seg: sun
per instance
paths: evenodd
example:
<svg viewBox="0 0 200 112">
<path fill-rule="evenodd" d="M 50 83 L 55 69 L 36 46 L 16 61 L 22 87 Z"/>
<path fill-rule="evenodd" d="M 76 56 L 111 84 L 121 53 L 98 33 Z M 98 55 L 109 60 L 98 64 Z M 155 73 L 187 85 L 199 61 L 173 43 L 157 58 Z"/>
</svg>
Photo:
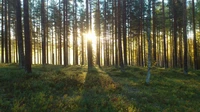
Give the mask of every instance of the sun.
<svg viewBox="0 0 200 112">
<path fill-rule="evenodd" d="M 96 43 L 97 38 L 94 32 L 91 32 L 84 34 L 84 36 L 86 40 L 87 41 L 91 41 L 92 45 L 93 51 L 96 52 L 96 45 L 97 41 Z"/>
<path fill-rule="evenodd" d="M 90 32 L 86 34 L 85 35 L 86 39 L 90 41 L 92 41 L 92 43 L 95 43 L 96 41 L 96 36 L 94 32 Z"/>
</svg>

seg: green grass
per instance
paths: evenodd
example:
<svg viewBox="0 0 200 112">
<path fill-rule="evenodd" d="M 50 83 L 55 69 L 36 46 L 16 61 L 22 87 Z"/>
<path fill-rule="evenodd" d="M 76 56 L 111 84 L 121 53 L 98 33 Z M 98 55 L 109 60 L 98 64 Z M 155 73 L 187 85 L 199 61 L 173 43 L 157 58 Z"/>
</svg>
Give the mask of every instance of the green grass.
<svg viewBox="0 0 200 112">
<path fill-rule="evenodd" d="M 190 71 L 188 75 L 184 75 L 182 69 L 173 69 L 153 68 L 152 72 L 150 85 L 145 85 L 145 81 L 147 70 L 147 68 L 135 67 L 126 67 L 125 72 L 121 72 L 118 68 L 112 67 L 92 68 L 89 73 L 86 66 L 66 66 L 68 67 L 60 66 L 48 65 L 44 67 L 40 65 L 33 65 L 33 73 L 27 74 L 15 64 L 0 64 L 0 112 L 8 112 L 12 111 L 17 112 L 47 112 L 45 111 L 54 112 L 118 112 L 151 112 L 160 111 L 171 112 L 175 111 L 180 112 L 200 112 L 200 71 Z"/>
</svg>

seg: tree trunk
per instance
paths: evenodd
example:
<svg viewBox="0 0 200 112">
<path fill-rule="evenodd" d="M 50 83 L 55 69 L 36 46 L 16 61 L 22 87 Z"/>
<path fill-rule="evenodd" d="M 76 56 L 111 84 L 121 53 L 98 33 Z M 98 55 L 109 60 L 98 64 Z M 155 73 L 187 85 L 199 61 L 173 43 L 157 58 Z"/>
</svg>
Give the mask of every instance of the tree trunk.
<svg viewBox="0 0 200 112">
<path fill-rule="evenodd" d="M 194 55 L 193 53 L 194 57 L 194 69 L 198 69 L 198 65 L 197 52 L 198 52 L 196 38 L 196 23 L 195 10 L 195 5 L 194 0 L 192 0 L 192 9 L 193 21 L 192 19 L 193 23 L 193 33 L 194 35 L 193 39 L 194 37 L 193 42 L 193 47 Z"/>
<path fill-rule="evenodd" d="M 8 8 L 7 10 L 7 4 L 8 0 L 5 0 L 5 63 L 8 63 L 8 20 L 7 16 L 8 18 L 8 12 L 7 14 L 8 10 L 7 12 Z"/>
<path fill-rule="evenodd" d="M 64 66 L 67 66 L 68 64 L 68 20 L 67 22 L 68 18 L 68 9 L 67 11 L 68 1 L 66 0 L 64 0 L 63 4 L 64 6 L 63 5 L 64 19 L 64 33 L 63 31 L 64 35 L 64 39 L 63 37 L 64 41 L 64 46 L 63 50 L 64 56 Z"/>
<path fill-rule="evenodd" d="M 76 10 L 76 0 L 74 0 L 73 3 L 73 64 L 75 65 L 79 64 L 76 62 L 78 61 L 77 50 L 77 22 L 76 18 L 77 20 L 76 15 L 77 11 Z"/>
<path fill-rule="evenodd" d="M 140 52 L 141 50 L 140 55 L 141 57 L 140 60 L 141 58 L 140 62 L 141 60 L 140 65 L 143 66 L 144 66 L 143 53 L 143 6 L 144 2 L 145 1 L 141 0 L 140 11 L 141 9 L 141 13 L 140 17 L 141 15 L 140 24 L 140 36 L 141 40 L 140 43 L 141 47 L 140 45 Z"/>
<path fill-rule="evenodd" d="M 186 0 L 183 0 L 183 30 L 184 44 L 184 74 L 188 74 L 188 70 L 187 59 L 188 52 L 187 51 L 187 13 L 186 4 Z"/>
<path fill-rule="evenodd" d="M 46 14 L 46 19 L 45 23 L 46 25 L 45 29 L 47 33 L 46 34 L 46 47 L 47 45 L 46 50 L 46 63 L 49 64 L 49 45 L 48 38 L 49 40 L 48 29 L 48 14 L 47 12 Z M 49 1 L 49 0 L 46 0 L 47 4 L 50 2 Z M 48 13 L 49 7 L 48 9 L 48 5 L 47 6 L 47 11 Z"/>
<path fill-rule="evenodd" d="M 97 30 L 97 52 L 96 50 L 97 54 L 97 64 L 100 68 L 100 49 L 101 51 L 100 46 L 100 28 L 101 30 L 100 23 L 100 4 L 99 0 L 97 2 L 97 27 L 99 27 L 95 30 Z"/>
<path fill-rule="evenodd" d="M 10 28 L 11 24 L 11 3 L 12 2 L 8 1 L 8 51 L 9 49 L 8 58 L 8 62 L 11 63 L 12 63 L 11 50 L 11 26 Z"/>
<path fill-rule="evenodd" d="M 17 20 L 16 25 L 17 26 L 16 29 L 17 27 L 16 32 L 18 40 L 18 45 L 19 59 L 19 64 L 20 68 L 23 68 L 24 66 L 24 55 L 23 44 L 22 29 L 22 24 L 21 17 L 22 19 L 21 12 L 21 1 L 20 0 L 16 0 L 16 22 Z"/>
<path fill-rule="evenodd" d="M 1 17 L 2 15 L 1 24 L 1 62 L 4 63 L 4 29 L 3 31 L 4 27 L 4 0 L 2 0 L 2 12 L 0 13 L 2 13 Z"/>
<path fill-rule="evenodd" d="M 151 0 L 148 0 L 148 5 L 147 20 L 147 32 L 148 46 L 148 70 L 146 80 L 146 84 L 149 84 L 150 80 L 151 72 L 150 74 L 151 66 Z"/>
<path fill-rule="evenodd" d="M 58 34 L 58 38 L 59 46 L 58 51 L 59 59 L 58 57 L 59 61 L 58 60 L 60 66 L 61 64 L 62 66 L 62 49 L 61 51 L 62 47 L 62 34 L 61 36 L 62 23 L 61 10 L 61 1 L 59 0 L 59 25 Z"/>
<path fill-rule="evenodd" d="M 121 71 L 124 71 L 124 67 L 122 53 L 122 46 L 121 33 L 121 0 L 118 0 L 118 42 L 119 56 L 119 62 L 121 69 Z"/>
<path fill-rule="evenodd" d="M 166 33 L 165 28 L 165 7 L 164 0 L 162 0 L 162 9 L 163 13 L 162 11 L 163 19 L 163 27 L 162 25 L 163 29 L 163 39 L 164 53 L 164 67 L 167 68 L 168 68 L 167 64 L 166 51 L 167 53 L 166 46 L 166 40 L 165 33 L 166 35 L 165 31 Z"/>
<path fill-rule="evenodd" d="M 108 44 L 107 41 L 108 43 L 107 38 L 106 36 L 108 35 L 106 35 L 107 31 L 107 22 L 106 24 L 107 17 L 106 13 L 107 9 L 106 10 L 107 5 L 105 4 L 107 4 L 106 0 L 104 0 L 104 22 L 103 20 L 104 26 L 103 24 L 104 28 L 103 27 L 104 31 L 103 29 L 104 36 L 103 34 L 104 38 L 104 45 L 103 43 L 104 49 L 104 66 L 108 66 L 108 59 L 107 54 L 108 56 L 107 52 L 108 54 L 107 50 L 108 52 L 107 45 Z"/>
<path fill-rule="evenodd" d="M 126 31 L 126 0 L 123 0 L 123 44 L 124 48 L 123 46 L 124 50 L 124 65 L 127 66 L 127 44 Z"/>
<path fill-rule="evenodd" d="M 92 58 L 92 41 L 88 39 L 87 42 L 87 51 L 88 65 L 88 70 L 90 70 L 93 66 L 93 65 L 92 61 L 93 63 Z M 86 0 L 86 30 L 89 34 L 89 15 L 88 4 L 88 0 Z"/>
<path fill-rule="evenodd" d="M 41 24 L 42 28 L 41 30 L 42 32 L 41 31 L 42 36 L 41 34 L 42 38 L 42 64 L 45 65 L 46 63 L 46 32 L 45 27 L 46 29 L 46 25 L 45 22 L 46 24 L 45 20 L 46 22 L 45 14 L 46 16 L 45 7 L 45 0 L 41 0 L 41 22 L 42 26 Z"/>
<path fill-rule="evenodd" d="M 118 51 L 118 34 L 117 32 L 118 28 L 117 30 L 118 25 L 117 24 L 118 20 L 117 15 L 118 10 L 117 9 L 117 0 L 115 0 L 115 66 L 117 67 L 119 63 L 118 60 L 118 54 L 119 56 Z"/>
<path fill-rule="evenodd" d="M 176 7 L 175 0 L 173 0 L 173 14 L 174 18 L 173 27 L 174 27 L 173 31 L 174 29 L 173 34 L 174 32 L 173 37 L 174 44 L 173 49 L 173 67 L 177 68 L 175 67 L 177 67 L 177 12 Z"/>
<path fill-rule="evenodd" d="M 32 50 L 31 45 L 32 47 L 30 33 L 29 17 L 29 1 L 27 0 L 23 0 L 24 10 L 24 28 L 25 44 L 25 69 L 27 73 L 31 73 L 32 72 L 31 68 L 32 54 Z"/>
<path fill-rule="evenodd" d="M 152 3 L 153 7 L 152 5 L 153 9 L 153 60 L 156 64 L 157 59 L 156 61 L 156 18 L 155 5 L 155 0 L 152 0 Z"/>
<path fill-rule="evenodd" d="M 112 33 L 111 31 L 112 35 L 112 36 L 111 42 L 112 41 L 111 45 L 112 43 L 111 47 L 111 51 L 112 59 L 111 57 L 112 61 L 112 65 L 114 66 L 115 59 L 114 56 L 115 55 L 114 52 L 114 39 L 115 41 L 114 36 L 114 0 L 112 2 Z"/>
</svg>

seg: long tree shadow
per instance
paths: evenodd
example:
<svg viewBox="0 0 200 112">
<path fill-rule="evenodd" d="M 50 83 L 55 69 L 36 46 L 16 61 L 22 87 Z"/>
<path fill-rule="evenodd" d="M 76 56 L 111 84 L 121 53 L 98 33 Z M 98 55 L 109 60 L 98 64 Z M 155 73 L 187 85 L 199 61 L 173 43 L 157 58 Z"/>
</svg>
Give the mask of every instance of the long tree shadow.
<svg viewBox="0 0 200 112">
<path fill-rule="evenodd" d="M 196 100 L 194 99 L 199 99 L 199 95 L 198 86 L 196 86 L 200 84 L 198 81 L 199 77 L 198 77 L 197 73 L 192 72 L 190 73 L 194 76 L 188 76 L 186 77 L 176 70 L 173 71 L 169 70 L 156 70 L 158 69 L 153 70 L 151 79 L 151 83 L 148 87 L 144 83 L 146 74 L 146 70 L 142 68 L 137 67 L 139 68 L 132 67 L 128 68 L 125 74 L 116 69 L 116 70 L 111 67 L 103 67 L 102 70 L 109 74 L 113 81 L 118 82 L 122 87 L 121 94 L 127 99 L 131 102 L 141 111 L 173 111 L 175 110 L 182 111 L 181 109 L 185 108 L 188 112 L 191 109 L 192 111 L 196 110 L 200 110 L 197 108 L 198 104 L 194 106 L 192 106 L 193 108 L 192 109 L 187 105 L 196 104 Z M 189 102 L 193 102 L 191 103 L 189 104 Z M 196 79 L 193 78 L 195 77 Z"/>
<path fill-rule="evenodd" d="M 103 67 L 102 69 L 101 67 L 101 70 L 108 74 L 109 74 L 110 78 L 115 82 L 119 84 L 121 86 L 121 90 L 120 93 L 124 95 L 123 96 L 127 98 L 128 99 L 134 100 L 138 97 L 136 96 L 137 92 L 139 92 L 138 86 L 142 86 L 142 83 L 138 83 L 139 79 L 139 78 L 143 77 L 143 75 L 145 71 L 143 71 L 139 68 L 134 68 L 130 70 L 132 71 L 129 70 L 127 70 L 131 68 L 127 67 L 126 67 L 124 72 L 121 72 L 121 71 L 117 69 L 112 67 L 108 68 Z M 136 74 L 142 74 L 140 75 L 134 75 Z"/>
<path fill-rule="evenodd" d="M 110 112 L 117 111 L 117 109 L 113 107 L 112 102 L 112 100 L 110 100 L 109 91 L 107 91 L 106 87 L 108 83 L 112 83 L 108 80 L 106 80 L 104 76 L 94 67 L 87 72 L 87 76 L 86 76 L 84 85 L 83 90 L 82 97 L 80 101 L 80 105 L 78 106 L 83 107 L 78 111 L 87 112 Z"/>
</svg>

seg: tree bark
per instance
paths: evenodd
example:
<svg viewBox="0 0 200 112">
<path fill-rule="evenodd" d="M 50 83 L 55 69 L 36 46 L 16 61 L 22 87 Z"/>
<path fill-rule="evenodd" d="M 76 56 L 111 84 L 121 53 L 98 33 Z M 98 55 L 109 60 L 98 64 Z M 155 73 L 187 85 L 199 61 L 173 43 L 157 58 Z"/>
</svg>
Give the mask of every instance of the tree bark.
<svg viewBox="0 0 200 112">
<path fill-rule="evenodd" d="M 166 47 L 166 40 L 165 33 L 166 35 L 165 26 L 165 7 L 164 0 L 162 0 L 162 9 L 163 13 L 162 11 L 163 19 L 163 27 L 162 25 L 163 29 L 163 39 L 164 53 L 164 67 L 167 68 L 168 68 L 167 64 L 166 53 L 167 52 Z"/>
<path fill-rule="evenodd" d="M 60 66 L 61 64 L 62 66 L 62 49 L 61 51 L 62 47 L 62 35 L 61 34 L 62 30 L 61 32 L 62 27 L 62 23 L 61 10 L 61 1 L 59 0 L 59 23 L 58 21 L 59 25 L 58 34 L 58 40 L 59 44 L 58 47 L 59 45 L 58 51 L 59 59 L 58 57 L 59 61 L 58 60 Z"/>
<path fill-rule="evenodd" d="M 17 20 L 16 25 L 17 26 L 16 29 L 17 27 L 16 32 L 18 40 L 18 45 L 19 59 L 19 64 L 20 68 L 24 68 L 24 55 L 23 44 L 22 29 L 22 22 L 21 17 L 22 19 L 21 12 L 21 1 L 20 0 L 16 0 L 16 22 Z"/>
<path fill-rule="evenodd" d="M 97 30 L 97 52 L 96 50 L 97 54 L 97 64 L 100 68 L 100 49 L 101 51 L 100 46 L 100 28 L 101 30 L 100 23 L 100 4 L 99 0 L 97 2 L 97 19 L 96 17 L 97 21 L 97 27 L 99 27 L 95 30 Z"/>
<path fill-rule="evenodd" d="M 46 50 L 46 56 L 47 54 L 46 59 L 46 63 L 49 64 L 49 46 L 48 48 L 49 44 L 48 39 L 49 39 L 48 30 L 48 26 L 49 28 L 48 23 L 48 9 L 49 11 L 48 5 L 46 10 L 47 10 L 46 16 L 46 20 L 45 23 L 46 25 L 45 29 L 47 33 L 46 34 L 46 47 L 47 45 Z M 47 4 L 49 3 L 49 0 L 46 0 Z"/>
<path fill-rule="evenodd" d="M 153 60 L 156 64 L 157 59 L 156 61 L 156 14 L 155 10 L 156 12 L 155 7 L 155 0 L 152 0 L 152 3 L 153 7 L 152 5 L 153 9 Z"/>
<path fill-rule="evenodd" d="M 45 14 L 46 16 L 45 7 L 45 0 L 41 0 L 41 22 L 42 26 L 41 24 L 42 28 L 41 30 L 42 32 L 41 31 L 42 36 L 41 34 L 42 38 L 42 64 L 45 65 L 46 63 L 46 29 L 45 31 L 46 26 L 45 21 L 46 21 Z"/>
<path fill-rule="evenodd" d="M 92 58 L 92 41 L 88 39 L 87 42 L 87 51 L 88 65 L 88 70 L 90 70 L 93 66 L 93 65 L 92 61 L 93 63 Z M 86 0 L 86 30 L 89 34 L 89 15 L 88 4 L 88 0 Z"/>
<path fill-rule="evenodd" d="M 117 25 L 118 20 L 117 15 L 118 14 L 117 11 L 118 13 L 117 6 L 117 0 L 115 0 L 115 66 L 117 67 L 119 63 L 119 61 L 118 54 L 119 56 L 118 51 L 118 33 L 117 33 L 118 31 L 117 26 L 118 28 L 118 23 Z"/>
<path fill-rule="evenodd" d="M 2 16 L 1 21 L 1 30 L 2 28 L 1 33 L 1 62 L 4 63 L 4 45 L 5 47 L 4 42 L 4 29 L 3 31 L 4 27 L 4 0 L 2 0 L 2 9 L 1 14 L 2 12 L 1 18 Z"/>
<path fill-rule="evenodd" d="M 73 19 L 74 17 L 73 22 L 73 63 L 74 65 L 78 65 L 78 54 L 77 39 L 77 5 L 76 0 L 74 0 L 73 3 Z"/>
<path fill-rule="evenodd" d="M 188 54 L 187 49 L 187 45 L 188 47 L 187 42 L 187 13 L 186 4 L 186 0 L 183 0 L 183 30 L 184 44 L 184 74 L 188 74 L 188 69 L 187 60 L 188 62 L 187 57 Z"/>
<path fill-rule="evenodd" d="M 174 44 L 173 49 L 173 67 L 177 68 L 175 67 L 177 67 L 177 16 L 176 5 L 175 0 L 173 0 L 173 14 L 174 18 L 173 27 L 174 27 L 173 31 L 174 29 L 173 34 L 174 32 L 173 37 Z"/>
<path fill-rule="evenodd" d="M 5 0 L 5 5 L 4 3 L 5 7 L 5 42 L 4 40 L 5 44 L 5 63 L 8 63 L 8 19 L 7 16 L 8 18 L 8 14 L 7 11 L 8 13 L 7 9 L 8 11 L 7 7 L 8 3 L 7 4 L 8 0 Z"/>
<path fill-rule="evenodd" d="M 148 70 L 146 80 L 146 84 L 149 84 L 150 83 L 150 79 L 151 73 L 150 74 L 151 66 L 151 0 L 148 0 L 148 4 L 147 19 L 147 32 L 148 46 Z"/>
<path fill-rule="evenodd" d="M 126 31 L 126 0 L 123 0 L 123 41 L 124 55 L 124 65 L 127 66 L 127 41 L 126 34 L 127 36 Z"/>
<path fill-rule="evenodd" d="M 198 63 L 197 52 L 198 52 L 196 38 L 196 23 L 195 10 L 195 5 L 194 0 L 192 0 L 192 9 L 193 21 L 192 19 L 193 23 L 193 35 L 194 33 L 193 42 L 193 49 L 194 53 L 193 51 L 194 55 L 193 53 L 194 57 L 194 69 L 198 69 L 198 65 L 199 67 Z"/>
<path fill-rule="evenodd" d="M 121 69 L 121 71 L 124 71 L 124 67 L 122 53 L 122 46 L 121 33 L 121 0 L 118 0 L 118 42 L 119 56 L 119 62 Z"/>
<path fill-rule="evenodd" d="M 67 22 L 68 18 L 68 9 L 67 11 L 68 1 L 66 0 L 64 0 L 63 5 L 64 19 L 64 33 L 63 31 L 64 35 L 64 39 L 63 37 L 64 41 L 64 46 L 63 50 L 64 56 L 64 66 L 67 66 L 68 64 L 68 20 Z"/>
<path fill-rule="evenodd" d="M 11 50 L 11 3 L 12 2 L 8 1 L 8 52 L 9 50 L 8 55 L 8 62 L 11 63 L 12 63 Z"/>
<path fill-rule="evenodd" d="M 31 45 L 32 47 L 31 40 L 30 30 L 29 19 L 29 1 L 27 0 L 23 0 L 24 10 L 24 28 L 25 44 L 25 70 L 27 73 L 31 73 L 32 71 L 31 67 L 32 57 L 32 50 Z"/>
</svg>

